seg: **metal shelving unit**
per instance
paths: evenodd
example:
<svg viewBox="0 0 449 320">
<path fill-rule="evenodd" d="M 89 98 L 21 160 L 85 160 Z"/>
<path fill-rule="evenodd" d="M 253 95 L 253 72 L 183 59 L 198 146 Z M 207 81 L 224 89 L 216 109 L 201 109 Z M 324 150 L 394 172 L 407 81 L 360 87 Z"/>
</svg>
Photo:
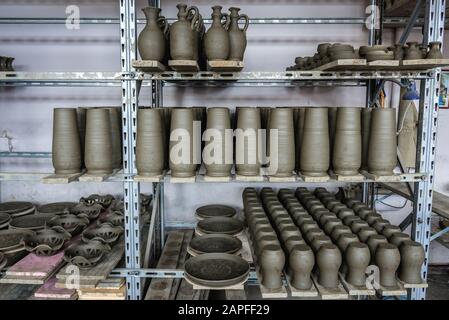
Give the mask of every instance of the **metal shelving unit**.
<svg viewBox="0 0 449 320">
<path fill-rule="evenodd" d="M 164 210 L 164 184 L 169 182 L 165 179 L 158 183 L 152 183 L 155 197 L 153 215 L 150 225 L 150 242 L 144 253 L 141 235 L 142 223 L 139 218 L 139 204 L 140 184 L 132 179 L 136 172 L 135 162 L 136 125 L 139 92 L 142 86 L 151 87 L 152 98 L 151 107 L 163 107 L 163 87 L 168 86 L 252 86 L 256 87 L 277 86 L 367 86 L 367 105 L 375 98 L 376 86 L 380 82 L 413 79 L 421 80 L 421 97 L 419 115 L 419 136 L 416 172 L 420 172 L 423 178 L 407 180 L 415 183 L 413 226 L 413 235 L 416 241 L 422 243 L 426 251 L 426 260 L 422 270 L 423 278 L 427 277 L 427 261 L 430 239 L 430 218 L 432 210 L 432 196 L 440 73 L 439 69 L 422 72 L 393 72 L 389 71 L 347 72 L 319 72 L 315 71 L 301 72 L 257 72 L 223 73 L 210 72 L 188 73 L 166 72 L 154 74 L 146 74 L 138 72 L 132 67 L 132 60 L 137 58 L 137 25 L 145 22 L 136 18 L 135 0 L 119 0 L 120 12 L 120 19 L 98 18 L 81 19 L 80 23 L 91 24 L 120 24 L 121 66 L 120 72 L 42 72 L 35 73 L 21 72 L 0 72 L 0 86 L 112 86 L 121 87 L 122 96 L 123 130 L 123 174 L 113 178 L 113 181 L 122 181 L 125 212 L 125 250 L 126 268 L 113 270 L 113 275 L 126 277 L 128 299 L 142 299 L 143 279 L 154 277 L 164 277 L 179 278 L 183 277 L 183 272 L 179 270 L 148 269 L 147 260 L 142 257 L 156 256 L 164 244 L 165 227 Z M 392 25 L 407 25 L 406 32 L 419 23 L 424 24 L 424 42 L 443 41 L 446 0 L 428 0 L 426 6 L 426 19 L 420 20 L 416 16 L 409 18 L 381 18 L 381 29 Z M 367 20 L 363 18 L 259 18 L 249 20 L 254 24 L 355 24 L 364 25 Z M 36 19 L 10 18 L 0 18 L 0 24 L 56 24 L 65 23 L 64 19 L 40 18 Z M 0 173 L 0 181 L 17 180 L 38 180 L 41 174 L 37 173 Z M 13 153 L 3 152 L 0 156 L 13 157 L 50 157 L 49 153 L 41 152 Z M 381 31 L 372 29 L 369 33 L 369 44 L 380 43 Z M 413 289 L 408 296 L 412 299 L 425 299 L 425 289 Z M 364 199 L 369 200 L 369 191 L 374 181 L 364 182 Z M 160 0 L 151 0 L 151 5 L 160 7 Z M 370 0 L 370 4 L 374 6 L 377 0 Z M 372 15 L 371 19 L 375 21 L 377 15 Z"/>
</svg>

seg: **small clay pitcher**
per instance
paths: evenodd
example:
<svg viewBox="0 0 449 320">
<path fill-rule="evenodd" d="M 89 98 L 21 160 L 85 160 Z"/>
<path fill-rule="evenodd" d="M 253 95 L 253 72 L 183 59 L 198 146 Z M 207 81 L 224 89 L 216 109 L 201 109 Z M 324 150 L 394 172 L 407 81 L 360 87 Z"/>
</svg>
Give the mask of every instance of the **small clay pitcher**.
<svg viewBox="0 0 449 320">
<path fill-rule="evenodd" d="M 285 265 L 285 256 L 280 246 L 276 245 L 269 245 L 264 247 L 264 248 L 260 255 L 259 260 L 260 270 L 262 277 L 262 285 L 269 289 L 279 289 L 282 285 L 282 272 Z"/>
<path fill-rule="evenodd" d="M 404 60 L 412 60 L 423 59 L 424 57 L 422 52 L 419 47 L 417 42 L 407 42 L 407 48 L 405 54 Z"/>
<path fill-rule="evenodd" d="M 243 61 L 244 55 L 246 48 L 247 43 L 246 34 L 247 29 L 249 25 L 249 17 L 245 14 L 239 14 L 240 8 L 234 7 L 229 8 L 230 14 L 229 13 L 230 19 L 229 33 L 230 49 L 229 60 L 238 61 Z M 242 19 L 246 20 L 244 26 L 241 30 L 238 23 Z"/>
<path fill-rule="evenodd" d="M 138 109 L 137 124 L 136 149 L 136 166 L 139 175 L 148 176 L 155 176 L 163 174 L 164 164 L 164 149 L 163 144 L 164 140 L 163 135 L 163 125 L 160 110 L 155 108 Z"/>
<path fill-rule="evenodd" d="M 301 245 L 297 245 L 292 248 L 289 255 L 289 267 L 292 279 L 291 278 L 291 282 L 292 286 L 299 290 L 307 290 L 312 287 L 311 272 L 315 264 L 315 258 L 313 252 L 309 246 L 303 244 Z"/>
<path fill-rule="evenodd" d="M 92 108 L 87 110 L 86 119 L 86 129 L 85 152 L 85 164 L 89 174 L 108 174 L 112 173 L 113 166 L 112 161 L 112 148 L 110 118 L 109 110 L 102 108 Z"/>
<path fill-rule="evenodd" d="M 441 49 L 441 42 L 430 42 L 429 47 L 430 47 L 430 51 L 427 54 L 426 59 L 443 59 L 443 55 Z"/>
<path fill-rule="evenodd" d="M 424 249 L 420 243 L 408 240 L 403 242 L 399 249 L 400 249 L 401 263 L 400 262 L 399 278 L 404 282 L 410 284 L 421 284 L 423 281 L 421 275 L 421 269 L 425 259 L 425 253 Z"/>
<path fill-rule="evenodd" d="M 161 19 L 165 21 L 164 25 L 168 27 L 168 24 L 166 23 L 165 18 L 160 17 L 161 8 L 153 7 L 146 7 L 141 10 L 144 12 L 146 19 L 146 25 L 139 35 L 138 40 L 138 49 L 142 60 L 153 60 L 157 61 L 162 62 L 165 56 L 166 44 L 166 40 L 164 30 L 161 30 L 160 23 L 161 25 Z"/>
<path fill-rule="evenodd" d="M 368 167 L 368 156 L 369 142 L 370 130 L 371 114 L 372 108 L 363 108 L 361 114 L 362 136 L 362 162 L 361 169 L 366 170 Z"/>
<path fill-rule="evenodd" d="M 368 154 L 368 168 L 369 172 L 378 175 L 392 175 L 397 163 L 397 147 L 396 124 L 396 111 L 392 108 L 377 108 L 372 110 L 371 123 L 370 140 Z"/>
<path fill-rule="evenodd" d="M 307 108 L 305 114 L 305 118 L 303 138 L 301 149 L 301 156 L 300 161 L 302 174 L 309 176 L 326 176 L 329 168 L 329 142 L 328 119 L 328 112 L 327 108 L 318 108 L 314 107 L 312 108 Z"/>
<path fill-rule="evenodd" d="M 227 30 L 230 22 L 229 17 L 227 14 L 221 12 L 222 6 L 217 5 L 212 7 L 212 24 L 205 34 L 204 39 L 204 44 L 205 52 L 206 56 L 209 61 L 214 60 L 227 60 L 229 56 L 230 50 L 230 38 L 229 34 Z M 223 18 L 226 19 L 225 23 L 221 23 Z"/>
<path fill-rule="evenodd" d="M 174 22 L 170 27 L 170 52 L 172 60 L 193 60 L 195 57 L 195 23 L 199 13 L 197 8 L 192 6 L 188 8 L 186 4 L 177 4 L 178 12 L 178 21 Z M 189 10 L 195 11 L 194 19 L 190 21 L 187 19 Z"/>
<path fill-rule="evenodd" d="M 79 173 L 81 170 L 81 154 L 80 139 L 78 129 L 76 109 L 68 108 L 55 108 L 53 112 L 53 131 L 52 154 L 52 160 L 54 169 L 56 174 L 68 174 Z"/>
<path fill-rule="evenodd" d="M 238 175 L 247 176 L 258 176 L 260 173 L 260 166 L 259 131 L 261 128 L 261 117 L 259 108 L 247 107 L 237 107 L 236 112 L 237 112 L 236 141 L 235 151 L 236 153 L 236 170 Z"/>
<path fill-rule="evenodd" d="M 366 282 L 366 276 L 365 272 L 370 262 L 370 253 L 369 249 L 367 245 L 359 242 L 350 244 L 346 249 L 345 254 L 345 260 L 347 268 L 346 277 L 346 281 L 351 284 L 355 286 L 365 286 Z"/>
<path fill-rule="evenodd" d="M 339 249 L 335 245 L 331 244 L 323 244 L 320 248 L 316 256 L 316 260 L 318 272 L 318 283 L 322 286 L 326 288 L 334 288 L 338 287 L 339 281 L 338 274 L 342 261 L 342 257 Z"/>
<path fill-rule="evenodd" d="M 379 268 L 380 278 L 380 284 L 385 287 L 397 287 L 396 272 L 401 262 L 401 258 L 399 250 L 396 246 L 388 243 L 383 243 L 379 244 L 375 254 L 375 260 L 376 264 Z"/>
<path fill-rule="evenodd" d="M 361 109 L 352 107 L 338 108 L 333 155 L 333 169 L 336 174 L 347 176 L 356 175 L 361 166 L 362 148 L 361 123 Z"/>
</svg>

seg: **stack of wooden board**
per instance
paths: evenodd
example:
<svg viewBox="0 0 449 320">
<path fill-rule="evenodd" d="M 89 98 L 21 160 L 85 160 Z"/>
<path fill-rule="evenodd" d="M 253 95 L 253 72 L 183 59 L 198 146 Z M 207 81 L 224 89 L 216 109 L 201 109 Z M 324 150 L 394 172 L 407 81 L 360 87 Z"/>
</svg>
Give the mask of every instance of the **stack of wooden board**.
<svg viewBox="0 0 449 320">
<path fill-rule="evenodd" d="M 82 288 L 77 291 L 79 300 L 126 300 L 126 284 L 124 278 L 106 278 L 106 279 L 99 281 L 94 288 Z"/>
</svg>

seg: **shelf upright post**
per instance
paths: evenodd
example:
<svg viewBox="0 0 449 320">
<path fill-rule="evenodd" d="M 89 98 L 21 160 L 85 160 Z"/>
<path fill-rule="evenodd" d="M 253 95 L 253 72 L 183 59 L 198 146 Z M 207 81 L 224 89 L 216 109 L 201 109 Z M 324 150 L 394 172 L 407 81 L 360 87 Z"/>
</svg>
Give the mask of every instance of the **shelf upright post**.
<svg viewBox="0 0 449 320">
<path fill-rule="evenodd" d="M 422 275 L 423 279 L 427 278 L 429 252 L 430 248 L 431 224 L 434 176 L 435 164 L 435 155 L 438 113 L 438 109 L 441 69 L 435 69 L 434 76 L 430 79 L 421 81 L 421 86 L 419 112 L 419 122 L 417 151 L 416 172 L 424 172 L 428 174 L 426 181 L 415 182 L 414 191 L 413 221 L 412 228 L 412 237 L 424 246 L 426 257 L 422 269 Z M 436 41 L 443 42 L 446 0 L 430 0 L 426 2 L 426 13 L 424 33 L 424 43 L 426 46 L 429 42 Z M 414 300 L 425 299 L 426 295 L 426 289 L 411 289 L 408 297 Z"/>
<path fill-rule="evenodd" d="M 138 96 L 141 83 L 135 80 L 135 71 L 132 66 L 132 60 L 136 58 L 136 27 L 135 0 L 119 0 L 120 8 L 120 28 L 121 50 L 121 70 L 125 78 L 122 81 L 122 92 L 123 158 L 123 168 L 125 177 L 124 190 L 125 230 L 125 248 L 126 268 L 137 269 L 141 267 L 141 256 L 140 233 L 141 229 L 140 218 L 139 184 L 133 181 L 133 177 L 136 172 L 135 162 L 137 114 L 138 102 Z M 129 274 L 126 278 L 127 290 L 127 299 L 140 300 L 142 291 L 140 278 Z"/>
</svg>

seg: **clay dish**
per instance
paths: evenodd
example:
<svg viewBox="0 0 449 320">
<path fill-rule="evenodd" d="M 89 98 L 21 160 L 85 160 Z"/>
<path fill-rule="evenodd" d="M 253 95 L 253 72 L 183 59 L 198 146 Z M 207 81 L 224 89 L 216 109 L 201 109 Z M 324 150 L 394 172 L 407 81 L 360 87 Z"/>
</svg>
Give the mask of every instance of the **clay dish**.
<svg viewBox="0 0 449 320">
<path fill-rule="evenodd" d="M 15 218 L 10 222 L 9 227 L 11 229 L 37 230 L 45 228 L 49 220 L 53 218 L 55 214 L 32 214 L 34 215 L 29 215 Z"/>
<path fill-rule="evenodd" d="M 110 247 L 106 244 L 99 241 L 93 240 L 86 243 L 82 242 L 78 242 L 72 245 L 65 250 L 64 256 L 64 260 L 77 266 L 82 269 L 86 269 L 94 267 L 102 258 L 106 253 L 110 251 Z"/>
<path fill-rule="evenodd" d="M 0 251 L 4 253 L 11 252 L 9 251 L 14 251 L 19 248 L 23 248 L 23 239 L 27 236 L 36 234 L 34 232 L 29 230 L 13 229 L 7 230 L 0 230 Z"/>
<path fill-rule="evenodd" d="M 205 205 L 207 206 L 203 206 L 196 209 L 196 215 L 202 219 L 206 218 L 219 217 L 234 217 L 236 213 L 235 209 L 229 206 L 221 205 Z"/>
<path fill-rule="evenodd" d="M 76 205 L 78 203 L 70 202 L 57 202 L 55 203 L 51 203 L 40 206 L 37 208 L 38 213 L 53 214 L 57 215 L 64 214 L 68 213 L 70 209 Z"/>
<path fill-rule="evenodd" d="M 237 238 L 229 235 L 219 234 L 207 234 L 200 236 L 195 237 L 190 241 L 189 248 L 189 252 L 194 256 L 202 254 L 215 253 L 237 254 L 241 250 L 242 246 L 242 242 Z"/>
<path fill-rule="evenodd" d="M 84 216 L 88 218 L 89 220 L 93 220 L 97 218 L 103 210 L 103 206 L 101 204 L 95 203 L 91 203 L 81 202 L 75 206 L 70 209 L 70 213 L 75 215 L 78 216 Z"/>
<path fill-rule="evenodd" d="M 11 218 L 10 214 L 6 213 L 1 213 L 0 211 L 0 229 L 5 227 L 8 226 L 8 225 L 12 218 Z"/>
<path fill-rule="evenodd" d="M 10 201 L 12 202 L 8 202 L 0 203 L 0 213 L 4 213 L 8 214 L 12 217 L 15 217 L 24 215 L 34 213 L 35 209 L 34 205 L 33 204 L 29 202 L 15 201 Z"/>
<path fill-rule="evenodd" d="M 218 217 L 214 218 L 210 218 L 199 221 L 197 225 L 198 230 L 202 233 L 207 234 L 211 234 L 213 233 L 235 235 L 239 234 L 243 229 L 243 224 L 241 221 L 234 218 L 222 217 Z"/>
<path fill-rule="evenodd" d="M 27 251 L 32 252 L 39 256 L 51 256 L 55 254 L 62 248 L 66 241 L 70 239 L 71 235 L 61 227 L 55 226 L 51 228 L 47 228 L 37 231 L 35 234 L 26 236 L 23 241 L 25 247 Z"/>
<path fill-rule="evenodd" d="M 82 234 L 82 239 L 84 242 L 88 242 L 91 240 L 98 240 L 107 244 L 113 244 L 120 236 L 124 230 L 121 226 L 115 226 L 109 223 L 104 223 L 92 228 L 86 229 Z"/>
<path fill-rule="evenodd" d="M 73 235 L 75 235 L 79 233 L 89 224 L 89 220 L 84 216 L 78 216 L 71 214 L 65 214 L 67 215 L 56 216 L 49 220 L 48 222 L 48 226 L 51 227 L 56 226 L 60 226 L 66 230 L 68 232 Z"/>
<path fill-rule="evenodd" d="M 123 226 L 124 222 L 124 216 L 123 212 L 117 210 L 110 213 L 105 216 L 99 218 L 99 223 L 110 223 L 115 226 Z"/>
</svg>

